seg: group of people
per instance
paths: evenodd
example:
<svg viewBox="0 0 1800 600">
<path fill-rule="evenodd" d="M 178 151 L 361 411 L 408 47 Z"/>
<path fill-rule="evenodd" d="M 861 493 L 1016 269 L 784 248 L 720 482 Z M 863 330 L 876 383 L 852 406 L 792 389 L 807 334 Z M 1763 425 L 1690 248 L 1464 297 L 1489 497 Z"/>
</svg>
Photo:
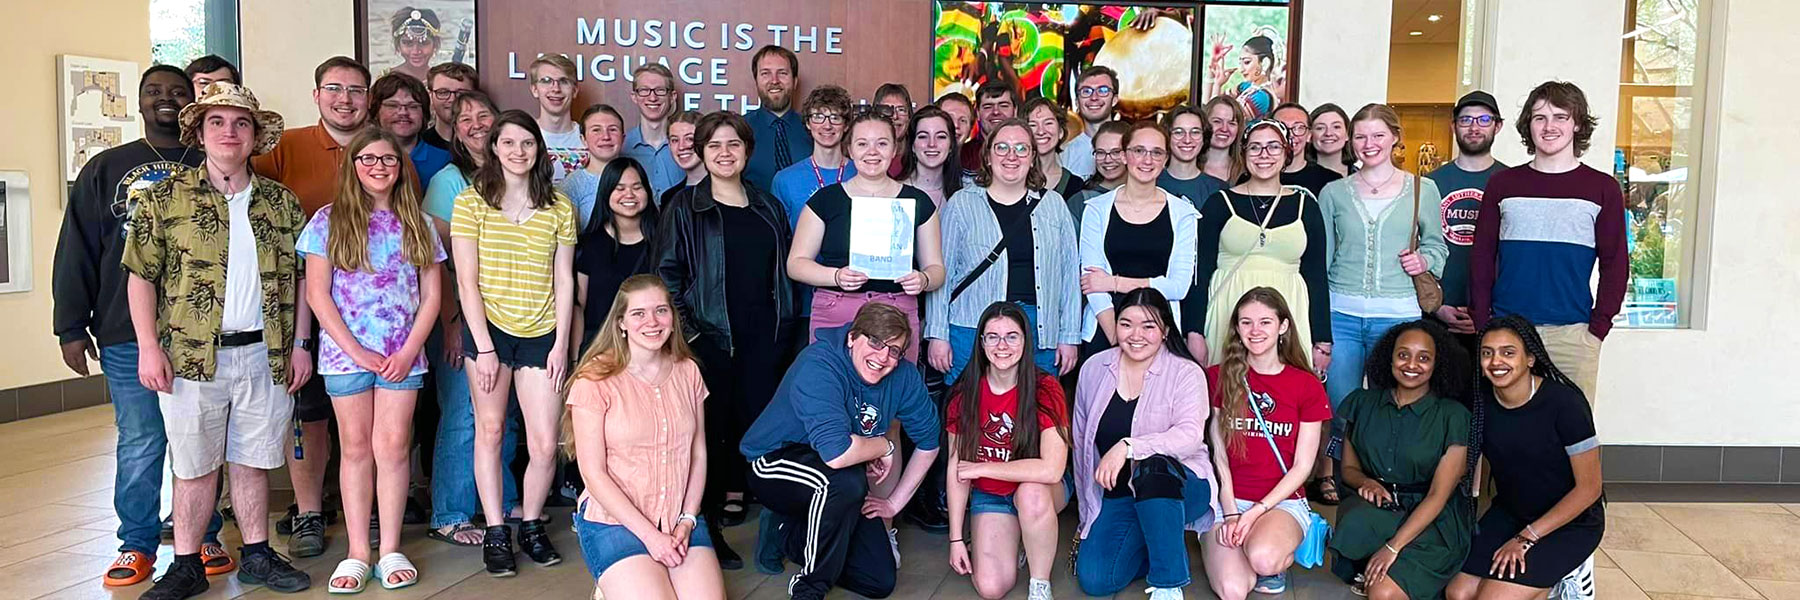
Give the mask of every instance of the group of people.
<svg viewBox="0 0 1800 600">
<path fill-rule="evenodd" d="M 1050 599 L 1065 507 L 1078 508 L 1070 568 L 1082 591 L 1106 597 L 1143 577 L 1153 599 L 1180 598 L 1191 581 L 1185 532 L 1198 534 L 1211 591 L 1228 600 L 1284 591 L 1291 565 L 1317 566 L 1320 552 L 1352 589 L 1374 598 L 1534 598 L 1556 585 L 1591 588 L 1591 558 L 1605 524 L 1592 412 L 1599 346 L 1620 306 L 1625 280 L 1623 200 L 1615 180 L 1580 163 L 1595 124 L 1581 89 L 1550 81 L 1527 94 L 1516 124 L 1533 161 L 1509 169 L 1488 154 L 1505 118 L 1492 95 L 1474 91 L 1453 108 L 1459 157 L 1429 174 L 1407 173 L 1393 161 L 1403 133 L 1392 108 L 1282 105 L 1252 122 L 1242 101 L 1223 96 L 1143 122 L 1117 119 L 1118 75 L 1101 66 L 1080 71 L 1069 109 L 995 82 L 919 106 L 904 86 L 885 84 L 863 103 L 829 83 L 802 95 L 795 53 L 769 45 L 751 59 L 760 107 L 747 113 L 675 111 L 677 79 L 661 64 L 640 65 L 629 78 L 637 125 L 606 103 L 576 109 L 578 67 L 561 54 L 540 56 L 527 69 L 536 112 L 496 107 L 468 65 L 440 63 L 421 79 L 334 56 L 315 70 L 316 124 L 289 130 L 242 85 L 236 67 L 216 57 L 146 70 L 139 87 L 146 137 L 95 156 L 75 182 L 55 260 L 55 329 L 71 370 L 102 362 L 117 416 L 120 557 L 106 569 L 107 585 L 135 585 L 154 572 L 164 455 L 174 471 L 174 563 L 142 598 L 183 600 L 234 568 L 240 581 L 292 593 L 312 583 L 270 544 L 267 471 L 287 465 L 297 500 L 281 523 L 294 557 L 325 552 L 327 465 L 335 464 L 349 552 L 327 581 L 333 594 L 414 585 L 422 573 L 400 550 L 416 461 L 430 477 L 430 538 L 480 550 L 487 573 L 514 576 L 520 551 L 540 567 L 560 563 L 547 507 L 568 490 L 582 557 L 607 597 L 723 598 L 722 571 L 745 563 L 720 535 L 762 505 L 754 567 L 773 574 L 797 564 L 788 593 L 809 600 L 839 586 L 871 598 L 890 595 L 901 556 L 896 517 L 948 535 L 948 563 L 988 599 L 1010 594 L 1023 566 L 1031 599 Z M 881 279 L 853 266 L 852 224 L 866 205 L 898 213 L 912 270 Z M 225 479 L 244 544 L 235 558 L 218 541 Z M 1341 506 L 1328 544 L 1308 499 Z M 1478 521 L 1474 499 L 1489 481 L 1497 491 Z"/>
</svg>

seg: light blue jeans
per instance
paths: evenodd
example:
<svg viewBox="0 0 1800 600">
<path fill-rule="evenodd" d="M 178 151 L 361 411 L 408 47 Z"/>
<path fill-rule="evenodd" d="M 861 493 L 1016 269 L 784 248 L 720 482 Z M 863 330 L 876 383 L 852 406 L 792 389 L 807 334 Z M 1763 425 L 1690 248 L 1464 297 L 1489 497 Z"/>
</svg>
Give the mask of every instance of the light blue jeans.
<svg viewBox="0 0 1800 600">
<path fill-rule="evenodd" d="M 474 414 L 467 377 L 462 369 L 452 367 L 443 360 L 443 348 L 440 331 L 434 331 L 427 341 L 426 349 L 431 365 L 429 376 L 435 377 L 440 413 L 432 465 L 431 490 L 432 506 L 431 527 L 436 528 L 471 522 L 473 516 L 482 512 L 473 472 Z M 509 415 L 501 447 L 503 467 L 512 463 L 516 449 L 520 424 L 517 418 Z M 503 510 L 509 513 L 519 504 L 516 480 L 508 472 L 503 474 Z"/>
<path fill-rule="evenodd" d="M 137 551 L 154 556 L 160 543 L 160 497 L 167 441 L 157 393 L 142 386 L 138 378 L 138 346 L 134 341 L 101 347 L 99 353 L 115 414 L 115 423 L 118 433 L 116 444 L 116 468 L 113 503 L 120 522 L 117 535 L 121 542 L 119 552 Z M 207 527 L 204 541 L 217 544 L 222 522 L 221 515 L 215 510 Z"/>
</svg>

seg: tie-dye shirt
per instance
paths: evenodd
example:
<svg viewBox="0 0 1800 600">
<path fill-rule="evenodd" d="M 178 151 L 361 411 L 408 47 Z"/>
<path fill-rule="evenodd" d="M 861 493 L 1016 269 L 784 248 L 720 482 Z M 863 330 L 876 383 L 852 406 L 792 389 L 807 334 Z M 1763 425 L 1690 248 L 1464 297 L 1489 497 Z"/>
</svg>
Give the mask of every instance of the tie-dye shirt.
<svg viewBox="0 0 1800 600">
<path fill-rule="evenodd" d="M 360 345 L 384 356 L 397 352 L 405 345 L 420 303 L 420 271 L 407 261 L 403 247 L 403 230 L 399 218 L 391 211 L 374 211 L 370 217 L 368 239 L 368 261 L 363 270 L 349 271 L 333 268 L 331 296 L 347 327 Z M 316 213 L 299 236 L 295 249 L 302 255 L 315 255 L 329 259 L 329 218 L 333 207 L 327 206 Z M 318 372 L 324 376 L 365 373 L 329 334 L 321 336 Z M 447 259 L 436 234 L 430 236 L 434 263 Z M 415 359 L 409 374 L 421 374 L 427 371 L 426 357 L 422 351 Z"/>
</svg>

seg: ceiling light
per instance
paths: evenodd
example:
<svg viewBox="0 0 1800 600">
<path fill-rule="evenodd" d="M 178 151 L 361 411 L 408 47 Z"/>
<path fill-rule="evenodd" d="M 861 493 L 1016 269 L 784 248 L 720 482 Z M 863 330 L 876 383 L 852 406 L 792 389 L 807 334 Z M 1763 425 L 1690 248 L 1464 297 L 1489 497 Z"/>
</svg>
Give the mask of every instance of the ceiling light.
<svg viewBox="0 0 1800 600">
<path fill-rule="evenodd" d="M 1420 31 L 1410 31 L 1409 34 L 1411 36 L 1422 36 L 1424 32 Z"/>
<path fill-rule="evenodd" d="M 1432 14 L 1427 17 L 1428 22 L 1438 22 L 1442 20 L 1442 15 L 1438 14 Z"/>
</svg>

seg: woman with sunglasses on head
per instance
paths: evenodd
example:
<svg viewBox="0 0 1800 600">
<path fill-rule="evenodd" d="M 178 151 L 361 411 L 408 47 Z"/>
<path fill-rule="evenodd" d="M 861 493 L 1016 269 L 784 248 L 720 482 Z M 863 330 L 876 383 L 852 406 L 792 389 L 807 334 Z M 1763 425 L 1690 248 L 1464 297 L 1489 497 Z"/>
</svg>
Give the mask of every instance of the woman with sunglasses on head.
<svg viewBox="0 0 1800 600">
<path fill-rule="evenodd" d="M 1042 190 L 1044 178 L 1035 159 L 1029 128 L 1020 119 L 1008 119 L 988 134 L 976 186 L 960 190 L 943 208 L 948 288 L 927 298 L 928 361 L 933 368 L 945 373 L 946 381 L 955 381 L 976 348 L 982 313 L 995 301 L 1017 304 L 1034 333 L 1035 345 L 1025 350 L 1041 370 L 1061 375 L 1075 369 L 1080 335 L 1080 297 L 1078 290 L 1077 232 L 1056 192 Z"/>
<path fill-rule="evenodd" d="M 1051 600 L 1050 582 L 1058 540 L 1058 513 L 1069 503 L 1071 490 L 1065 484 L 1064 469 L 1068 459 L 1068 415 L 1062 388 L 1054 375 L 1027 360 L 1035 337 L 1024 309 L 1010 302 L 993 302 L 980 314 L 979 348 L 969 350 L 968 369 L 956 380 L 945 415 L 948 433 L 948 500 L 951 537 L 950 564 L 958 574 L 969 575 L 979 597 L 991 599 L 1005 597 L 1016 584 L 1021 544 L 1029 572 L 1029 600 Z"/>
<path fill-rule="evenodd" d="M 1582 590 L 1593 590 L 1593 558 L 1606 528 L 1599 443 L 1589 404 L 1578 387 L 1553 364 L 1534 325 L 1522 316 L 1506 316 L 1491 320 L 1481 337 L 1470 442 L 1476 453 L 1468 459 L 1471 466 L 1486 456 L 1496 488 L 1491 507 L 1481 516 L 1466 560 L 1445 591 L 1450 600 L 1543 598 L 1547 590 L 1561 583 Z"/>
<path fill-rule="evenodd" d="M 891 121 L 874 110 L 862 110 L 847 122 L 846 153 L 855 166 L 856 176 L 847 181 L 826 186 L 815 193 L 802 210 L 786 266 L 795 281 L 815 287 L 808 339 L 819 330 L 848 324 L 863 304 L 877 300 L 894 306 L 908 315 L 915 336 L 907 348 L 907 360 L 917 363 L 919 351 L 920 294 L 938 289 L 944 282 L 942 239 L 935 203 L 924 192 L 888 177 L 888 166 L 898 151 Z M 911 204 L 911 223 L 895 223 L 912 231 L 913 270 L 893 280 L 876 280 L 850 266 L 852 222 L 857 210 L 891 211 L 890 203 L 858 203 L 859 198 L 897 199 Z"/>
<path fill-rule="evenodd" d="M 1078 230 L 1088 200 L 1111 191 L 1123 185 L 1127 177 L 1127 163 L 1125 153 L 1125 138 L 1131 131 L 1131 122 L 1114 120 L 1102 124 L 1092 137 L 1092 143 L 1095 171 L 1094 176 L 1086 180 L 1086 185 L 1072 197 L 1065 198 Z"/>
<path fill-rule="evenodd" d="M 476 485 L 487 522 L 482 556 L 488 573 L 501 577 L 517 574 L 511 530 L 502 511 L 502 480 L 509 476 L 500 460 L 509 394 L 515 384 L 530 456 L 524 481 L 520 546 L 533 561 L 547 567 L 562 561 L 548 537 L 542 512 L 555 470 L 556 435 L 563 405 L 558 389 L 568 366 L 568 351 L 573 345 L 575 215 L 570 200 L 552 187 L 552 163 L 535 119 L 517 110 L 501 113 L 486 148 L 486 159 L 471 186 L 456 197 L 452 233 L 462 311 L 466 318 L 462 352 L 475 363 L 468 373 L 477 425 L 474 459 Z"/>
<path fill-rule="evenodd" d="M 910 140 L 910 151 L 901 155 L 898 179 L 924 192 L 941 208 L 948 198 L 962 188 L 962 173 L 958 156 L 959 145 L 954 122 L 950 114 L 935 106 L 928 105 L 919 109 L 910 121 L 905 139 Z"/>
<path fill-rule="evenodd" d="M 1218 510 L 1213 461 L 1204 438 L 1209 412 L 1205 372 L 1189 357 L 1180 337 L 1169 302 L 1154 288 L 1142 288 L 1123 295 L 1113 330 L 1121 337 L 1118 346 L 1099 353 L 1082 366 L 1073 414 L 1074 480 L 1080 507 L 1074 563 L 1077 580 L 1084 594 L 1110 597 L 1137 578 L 1146 577 L 1152 600 L 1180 600 L 1191 578 L 1185 540 L 1187 530 L 1203 534 L 1214 527 Z"/>
<path fill-rule="evenodd" d="M 1046 188 L 1057 192 L 1063 199 L 1073 197 L 1086 186 L 1085 182 L 1062 165 L 1062 152 L 1066 134 L 1066 111 L 1049 99 L 1040 96 L 1027 101 L 1021 108 L 1019 112 L 1025 119 L 1033 134 L 1033 141 L 1039 169 L 1046 177 Z"/>
<path fill-rule="evenodd" d="M 694 131 L 694 145 L 709 176 L 675 194 L 663 208 L 663 227 L 658 233 L 658 274 L 666 283 L 683 323 L 692 328 L 690 345 L 699 360 L 708 388 L 717 394 L 707 415 L 707 442 L 710 448 L 736 448 L 748 427 L 767 406 L 791 358 L 795 334 L 801 322 L 795 287 L 787 275 L 787 253 L 792 241 L 787 216 L 777 199 L 743 180 L 744 169 L 755 143 L 749 124 L 738 114 L 720 111 L 703 116 Z M 728 569 L 742 568 L 742 559 L 726 545 L 717 521 L 730 516 L 734 505 L 742 509 L 748 465 L 731 452 L 708 453 L 708 523 L 721 564 Z"/>
<path fill-rule="evenodd" d="M 1166 113 L 1162 121 L 1162 128 L 1166 133 L 1166 169 L 1155 182 L 1158 186 L 1186 200 L 1191 206 L 1199 207 L 1215 192 L 1227 186 L 1226 181 L 1205 172 L 1201 159 L 1213 136 L 1213 131 L 1207 120 L 1207 112 L 1186 103 Z M 1127 156 L 1128 170 L 1131 158 Z M 1130 145 L 1128 136 L 1127 151 Z"/>
<path fill-rule="evenodd" d="M 1370 355 L 1365 372 L 1370 386 L 1352 393 L 1342 405 L 1340 420 L 1348 425 L 1343 453 L 1343 479 L 1354 493 L 1342 503 L 1331 544 L 1333 571 L 1361 594 L 1377 600 L 1437 598 L 1464 562 L 1473 532 L 1473 504 L 1463 489 L 1470 438 L 1470 412 L 1463 404 L 1469 389 L 1469 359 L 1447 329 L 1433 321 L 1416 320 L 1389 329 Z"/>
<path fill-rule="evenodd" d="M 636 160 L 628 157 L 610 157 L 594 183 L 595 201 L 578 240 L 575 266 L 576 288 L 575 331 L 580 334 L 580 348 L 586 348 L 592 341 L 611 307 L 608 303 L 628 277 L 653 271 L 656 260 L 653 252 L 659 220 L 659 210 L 651 200 L 652 193 L 647 172 Z M 573 175 L 564 182 L 577 180 L 578 175 Z"/>
<path fill-rule="evenodd" d="M 1207 370 L 1213 408 L 1218 412 L 1209 429 L 1220 486 L 1220 504 L 1226 508 L 1221 526 L 1204 538 L 1204 560 L 1213 591 L 1225 600 L 1242 600 L 1250 593 L 1279 594 L 1287 590 L 1287 572 L 1313 518 L 1301 488 L 1308 478 L 1325 426 L 1332 413 L 1322 388 L 1308 363 L 1308 352 L 1295 333 L 1294 317 L 1281 293 L 1269 287 L 1257 287 L 1243 294 L 1233 306 L 1219 364 Z"/>
<path fill-rule="evenodd" d="M 1133 125 L 1126 137 L 1127 178 L 1121 187 L 1088 201 L 1083 218 L 1080 239 L 1082 270 L 1080 289 L 1087 299 L 1083 317 L 1083 356 L 1090 356 L 1116 344 L 1119 337 L 1112 330 L 1117 317 L 1114 305 L 1128 292 L 1147 287 L 1156 288 L 1162 297 L 1175 304 L 1176 320 L 1165 325 L 1179 329 L 1180 301 L 1188 293 L 1192 276 L 1198 215 L 1193 205 L 1156 185 L 1168 157 L 1168 133 L 1154 122 L 1141 121 Z"/>
<path fill-rule="evenodd" d="M 1259 120 L 1248 127 L 1241 149 L 1248 179 L 1208 198 L 1201 211 L 1194 285 L 1183 303 L 1184 325 L 1189 347 L 1203 365 L 1220 361 L 1225 336 L 1232 328 L 1230 303 L 1256 287 L 1269 287 L 1279 292 L 1298 316 L 1293 324 L 1300 346 L 1309 353 L 1313 370 L 1322 371 L 1331 359 L 1330 305 L 1326 279 L 1325 227 L 1316 198 L 1304 189 L 1281 184 L 1281 174 L 1288 156 L 1288 137 L 1284 126 L 1273 120 Z"/>
</svg>

